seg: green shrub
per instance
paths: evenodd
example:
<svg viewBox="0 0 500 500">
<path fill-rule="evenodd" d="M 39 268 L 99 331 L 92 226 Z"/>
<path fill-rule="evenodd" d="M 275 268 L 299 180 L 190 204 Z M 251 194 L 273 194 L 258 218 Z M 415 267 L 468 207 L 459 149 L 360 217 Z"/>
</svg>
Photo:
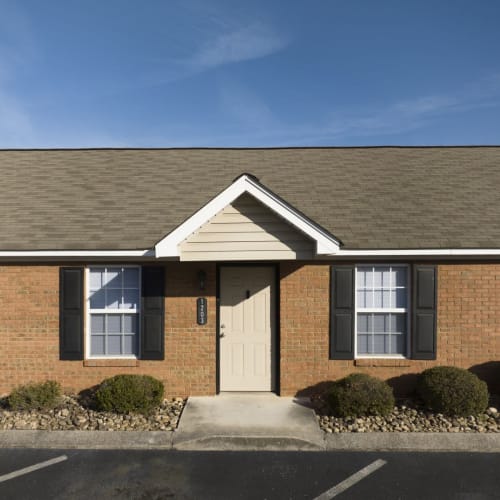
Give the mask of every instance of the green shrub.
<svg viewBox="0 0 500 500">
<path fill-rule="evenodd" d="M 11 409 L 18 411 L 21 410 L 45 410 L 55 408 L 60 402 L 62 392 L 60 384 L 55 381 L 46 381 L 48 382 L 22 385 L 14 389 L 8 397 L 8 403 Z"/>
<path fill-rule="evenodd" d="M 440 366 L 427 369 L 421 373 L 417 382 L 417 391 L 426 406 L 433 411 L 452 416 L 465 416 L 476 415 L 484 411 L 488 404 L 489 396 L 486 382 L 482 381 L 475 375 L 467 370 L 455 367 Z"/>
<path fill-rule="evenodd" d="M 334 382 L 327 391 L 326 396 L 326 400 L 330 408 L 334 415 L 341 417 L 353 416 L 358 417 L 370 415 L 379 415 L 384 416 L 388 414 L 393 410 L 395 402 L 391 387 L 385 382 L 381 380 L 362 373 L 354 373 L 344 378 Z"/>
<path fill-rule="evenodd" d="M 164 387 L 162 382 L 150 376 L 144 375 L 118 375 L 103 381 L 95 392 L 96 408 L 103 411 L 110 411 L 123 414 L 132 413 L 137 413 L 148 414 L 163 401 Z"/>
</svg>

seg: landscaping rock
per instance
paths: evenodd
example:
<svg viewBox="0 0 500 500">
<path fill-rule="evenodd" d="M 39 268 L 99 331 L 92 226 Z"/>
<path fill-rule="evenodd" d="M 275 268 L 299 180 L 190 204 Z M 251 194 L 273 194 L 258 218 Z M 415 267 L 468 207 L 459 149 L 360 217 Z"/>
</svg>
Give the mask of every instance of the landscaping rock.
<svg viewBox="0 0 500 500">
<path fill-rule="evenodd" d="M 155 431 L 160 430 L 171 431 L 175 430 L 186 401 L 181 398 L 165 399 L 157 409 L 148 417 L 138 414 L 123 415 L 97 411 L 82 405 L 75 396 L 63 396 L 61 404 L 55 409 L 43 411 L 13 411 L 0 404 L 0 430 L 18 429 L 23 430 L 101 430 L 105 431 L 126 430 L 134 431 L 141 430 Z"/>
<path fill-rule="evenodd" d="M 491 407 L 484 413 L 476 416 L 462 417 L 449 417 L 439 413 L 434 415 L 423 408 L 406 400 L 402 403 L 394 407 L 393 411 L 385 417 L 377 416 L 358 417 L 354 419 L 349 417 L 341 418 L 330 415 L 327 404 L 319 397 L 311 399 L 315 410 L 320 428 L 327 433 L 356 432 L 447 432 L 454 433 L 458 432 L 479 433 L 500 433 L 500 414 L 495 407 Z"/>
</svg>

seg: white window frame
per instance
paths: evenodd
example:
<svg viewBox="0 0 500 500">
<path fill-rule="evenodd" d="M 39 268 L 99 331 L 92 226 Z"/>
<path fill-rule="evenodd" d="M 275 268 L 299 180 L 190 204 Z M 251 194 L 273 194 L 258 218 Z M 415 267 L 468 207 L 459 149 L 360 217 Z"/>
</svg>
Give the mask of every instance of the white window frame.
<svg viewBox="0 0 500 500">
<path fill-rule="evenodd" d="M 85 350 L 85 358 L 88 359 L 134 359 L 132 360 L 140 359 L 141 340 L 141 294 L 142 272 L 142 267 L 141 265 L 110 263 L 108 264 L 89 265 L 85 267 L 85 279 L 86 307 Z M 138 269 L 138 287 L 139 291 L 138 306 L 136 309 L 91 309 L 90 304 L 90 269 L 107 269 L 109 268 L 134 268 Z M 137 355 L 91 355 L 91 314 L 137 314 Z"/>
<path fill-rule="evenodd" d="M 354 345 L 355 359 L 407 359 L 411 358 L 411 354 L 410 350 L 411 346 L 410 337 L 411 333 L 410 329 L 411 325 L 411 298 L 410 265 L 398 263 L 393 264 L 389 263 L 382 263 L 361 263 L 355 265 L 354 302 Z M 358 354 L 358 313 L 406 313 L 406 355 L 398 354 Z M 358 269 L 370 267 L 384 267 L 392 269 L 395 268 L 406 268 L 406 308 L 368 308 L 358 309 Z"/>
</svg>

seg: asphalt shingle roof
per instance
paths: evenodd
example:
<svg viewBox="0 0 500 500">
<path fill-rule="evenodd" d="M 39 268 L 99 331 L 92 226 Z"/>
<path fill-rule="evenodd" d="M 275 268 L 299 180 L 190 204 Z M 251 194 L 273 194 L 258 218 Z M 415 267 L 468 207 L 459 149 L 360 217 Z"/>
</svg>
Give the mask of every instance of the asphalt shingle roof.
<svg viewBox="0 0 500 500">
<path fill-rule="evenodd" d="M 500 147 L 482 147 L 277 148 L 273 149 L 164 149 L 0 150 L 0 250 L 139 249 L 150 248 L 243 173 L 252 173 L 267 187 L 339 239 L 348 249 L 431 248 L 500 248 Z"/>
</svg>

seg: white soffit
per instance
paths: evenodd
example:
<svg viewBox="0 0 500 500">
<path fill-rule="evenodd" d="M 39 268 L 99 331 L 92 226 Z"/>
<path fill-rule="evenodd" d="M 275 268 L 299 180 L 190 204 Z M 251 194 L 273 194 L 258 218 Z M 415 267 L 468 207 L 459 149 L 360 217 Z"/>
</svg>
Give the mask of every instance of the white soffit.
<svg viewBox="0 0 500 500">
<path fill-rule="evenodd" d="M 335 254 L 339 251 L 339 241 L 290 206 L 261 184 L 248 175 L 244 174 L 238 178 L 229 186 L 168 235 L 155 245 L 155 254 L 157 258 L 176 257 L 180 255 L 179 244 L 207 222 L 218 213 L 244 193 L 248 193 L 277 214 L 298 230 L 316 242 L 316 254 L 323 256 Z"/>
</svg>

